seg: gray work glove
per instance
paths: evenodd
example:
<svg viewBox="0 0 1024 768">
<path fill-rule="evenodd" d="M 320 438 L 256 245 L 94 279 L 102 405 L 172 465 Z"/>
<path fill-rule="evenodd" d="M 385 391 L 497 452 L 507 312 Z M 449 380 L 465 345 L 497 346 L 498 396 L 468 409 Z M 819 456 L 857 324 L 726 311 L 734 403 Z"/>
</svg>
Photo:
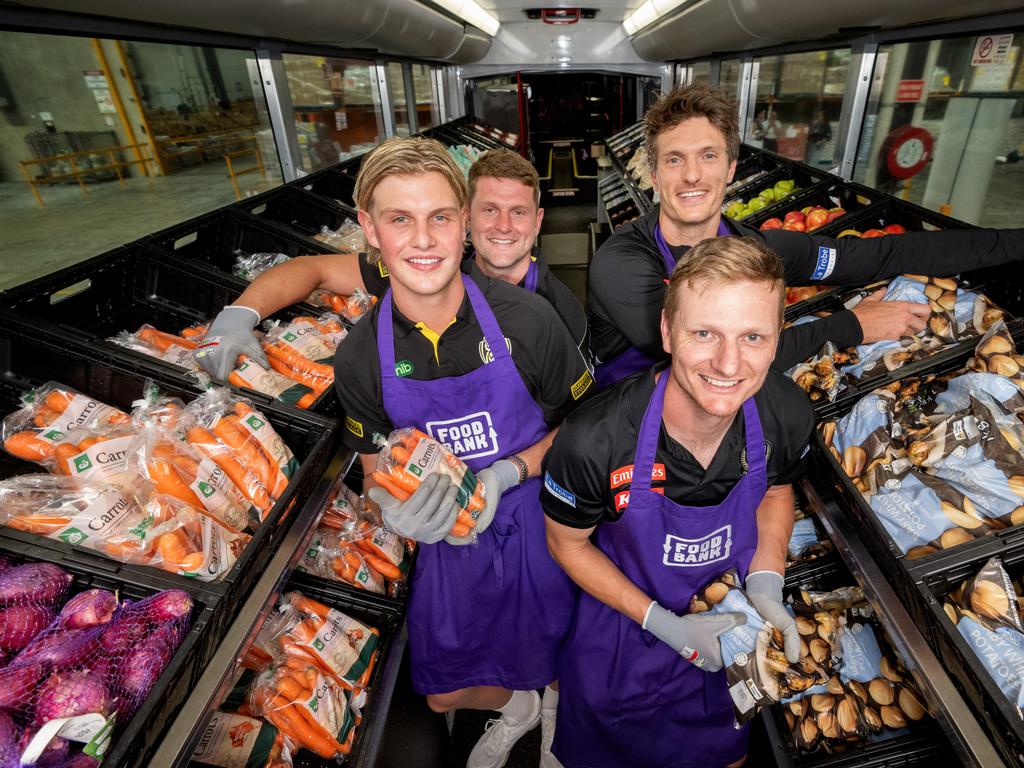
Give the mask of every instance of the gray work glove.
<svg viewBox="0 0 1024 768">
<path fill-rule="evenodd" d="M 252 332 L 261 319 L 258 312 L 251 308 L 239 305 L 229 305 L 224 307 L 211 324 L 204 339 L 199 343 L 194 356 L 197 362 L 210 376 L 219 381 L 226 381 L 229 374 L 236 366 L 238 357 L 244 354 L 265 368 L 269 368 L 269 364 L 259 342 Z"/>
<path fill-rule="evenodd" d="M 708 672 L 716 672 L 722 669 L 723 663 L 718 637 L 728 630 L 746 623 L 746 615 L 738 612 L 709 615 L 696 614 L 679 616 L 652 601 L 643 623 L 644 628 L 696 666 Z"/>
<path fill-rule="evenodd" d="M 452 485 L 450 478 L 445 474 L 431 473 L 405 502 L 400 501 L 383 488 L 373 486 L 368 493 L 369 497 L 380 506 L 385 525 L 403 537 L 424 543 L 435 543 L 440 541 L 450 532 L 456 521 L 458 510 L 456 503 L 458 487 Z"/>
<path fill-rule="evenodd" d="M 762 617 L 782 632 L 784 639 L 784 647 L 787 660 L 793 664 L 800 660 L 800 635 L 794 618 L 787 610 L 783 602 L 782 591 L 784 580 L 781 574 L 771 571 L 756 571 L 748 574 L 745 584 L 745 590 L 749 601 Z"/>
<path fill-rule="evenodd" d="M 477 478 L 484 485 L 485 509 L 478 515 L 474 528 L 467 537 L 446 536 L 445 541 L 450 544 L 460 546 L 472 543 L 474 539 L 473 534 L 482 534 L 491 524 L 501 497 L 508 489 L 519 484 L 519 469 L 514 463 L 505 459 L 501 459 L 478 473 Z"/>
</svg>

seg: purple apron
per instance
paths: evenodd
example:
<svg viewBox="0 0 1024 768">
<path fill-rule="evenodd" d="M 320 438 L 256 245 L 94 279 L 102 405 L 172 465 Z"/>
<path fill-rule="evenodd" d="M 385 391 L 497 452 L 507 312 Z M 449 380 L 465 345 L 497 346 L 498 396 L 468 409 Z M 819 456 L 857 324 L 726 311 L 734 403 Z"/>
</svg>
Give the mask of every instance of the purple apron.
<svg viewBox="0 0 1024 768">
<path fill-rule="evenodd" d="M 697 668 L 626 616 L 582 591 L 573 629 L 559 662 L 560 696 L 553 752 L 566 768 L 641 768 L 722 767 L 740 759 L 747 751 L 748 728 L 737 729 L 724 671 L 709 673 Z M 628 508 L 619 521 L 598 526 L 593 542 L 638 587 L 669 610 L 685 615 L 691 596 L 732 566 L 744 580 L 757 543 L 756 511 L 766 491 L 766 463 L 761 426 L 752 397 L 743 406 L 749 469 L 719 506 L 700 507 L 683 506 L 650 489 L 667 379 L 671 371 L 662 372 L 639 430 Z"/>
<path fill-rule="evenodd" d="M 599 388 L 605 388 L 633 374 L 651 367 L 657 362 L 634 346 L 630 346 L 607 362 L 598 363 L 595 372 L 595 380 Z M 655 226 L 654 237 L 666 269 L 666 274 L 670 277 L 675 267 L 677 262 L 662 234 L 659 221 Z M 728 228 L 724 220 L 720 220 L 717 236 L 729 236 L 733 233 Z"/>
<path fill-rule="evenodd" d="M 415 689 L 422 694 L 451 692 L 465 687 L 488 685 L 520 690 L 541 688 L 555 678 L 558 654 L 570 628 L 576 588 L 548 553 L 538 478 L 532 478 L 503 494 L 493 521 L 475 545 L 421 544 L 411 584 L 408 623 L 412 674 Z M 475 282 L 461 275 L 469 299 L 494 361 L 464 375 L 422 382 L 398 376 L 395 371 L 391 290 L 383 297 L 378 323 L 378 347 L 384 409 L 395 426 L 416 427 L 450 446 L 475 472 L 536 443 L 549 431 L 541 409 L 531 396 L 515 366 L 498 323 Z"/>
</svg>

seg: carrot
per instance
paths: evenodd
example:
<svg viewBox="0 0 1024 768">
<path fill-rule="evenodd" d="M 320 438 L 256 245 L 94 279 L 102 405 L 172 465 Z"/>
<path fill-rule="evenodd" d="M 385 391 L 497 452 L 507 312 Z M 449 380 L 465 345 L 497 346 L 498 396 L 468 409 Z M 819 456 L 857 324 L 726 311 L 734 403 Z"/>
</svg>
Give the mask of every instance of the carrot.
<svg viewBox="0 0 1024 768">
<path fill-rule="evenodd" d="M 208 325 L 195 325 L 197 326 L 192 326 L 182 329 L 179 335 L 184 338 L 189 339 L 206 337 L 208 330 Z"/>
<path fill-rule="evenodd" d="M 4 447 L 8 452 L 17 457 L 28 461 L 39 462 L 52 458 L 55 451 L 55 446 L 37 437 L 36 433 L 30 430 L 24 430 L 11 434 L 4 442 Z"/>
<path fill-rule="evenodd" d="M 37 410 L 33 418 L 33 422 L 37 427 L 44 428 L 52 424 L 60 416 L 60 412 L 48 407 L 44 402 Z"/>
<path fill-rule="evenodd" d="M 71 524 L 71 518 L 58 516 L 51 516 L 39 514 L 30 514 L 26 515 L 13 515 L 3 523 L 10 527 L 20 530 L 41 535 L 46 535 L 61 530 Z"/>
<path fill-rule="evenodd" d="M 365 550 L 363 556 L 367 563 L 386 578 L 393 580 L 400 580 L 402 575 L 400 570 L 389 561 Z"/>
<path fill-rule="evenodd" d="M 130 415 L 120 411 L 116 411 L 107 418 L 108 424 L 112 425 L 117 424 L 125 424 L 130 422 Z"/>
<path fill-rule="evenodd" d="M 325 297 L 330 307 L 337 313 L 342 313 L 345 311 L 347 304 L 346 299 L 338 294 L 328 293 Z"/>
<path fill-rule="evenodd" d="M 272 369 L 284 376 L 308 387 L 319 393 L 327 389 L 334 379 L 310 373 L 293 364 L 294 358 L 287 358 L 283 356 L 278 348 L 272 345 L 265 345 L 264 349 L 267 353 L 268 361 Z"/>
<path fill-rule="evenodd" d="M 293 701 L 302 701 L 308 693 L 306 688 L 289 675 L 281 675 L 277 681 L 277 689 L 280 694 L 286 698 Z"/>
<path fill-rule="evenodd" d="M 419 487 L 421 483 L 419 479 L 412 476 L 400 467 L 396 466 L 386 473 L 390 483 L 400 488 L 408 494 L 406 495 L 412 495 Z M 375 470 L 374 475 L 376 477 L 380 474 L 385 474 Z"/>
<path fill-rule="evenodd" d="M 277 696 L 273 703 L 275 708 L 271 710 L 265 709 L 264 714 L 273 724 L 288 735 L 299 745 L 312 751 L 321 757 L 328 758 L 334 757 L 337 753 L 332 745 L 324 743 L 317 733 L 308 727 L 306 721 L 297 711 L 300 707 Z"/>
<path fill-rule="evenodd" d="M 472 529 L 464 524 L 457 521 L 449 534 L 456 537 L 464 537 L 468 535 Z"/>
<path fill-rule="evenodd" d="M 155 328 L 142 328 L 137 332 L 137 336 L 144 341 L 164 353 L 173 346 L 177 346 L 188 349 L 195 349 L 198 345 L 193 341 L 161 331 Z"/>
<path fill-rule="evenodd" d="M 47 407 L 61 414 L 73 401 L 73 395 L 65 391 L 58 389 L 54 389 L 49 392 L 46 397 L 44 402 Z"/>
<path fill-rule="evenodd" d="M 237 454 L 237 459 L 241 465 L 249 469 L 268 490 L 273 485 L 271 471 L 269 463 L 264 455 L 252 445 L 247 432 L 238 423 L 236 417 L 225 416 L 218 419 L 213 426 L 213 432 L 225 445 Z"/>
<path fill-rule="evenodd" d="M 147 471 L 154 484 L 156 492 L 172 496 L 195 508 L 200 512 L 204 512 L 204 506 L 200 500 L 185 481 L 181 477 L 173 463 L 161 459 L 151 458 L 146 464 Z"/>
<path fill-rule="evenodd" d="M 176 570 L 187 572 L 194 572 L 200 570 L 206 558 L 202 552 L 192 550 L 191 545 L 182 531 L 178 529 L 158 537 L 157 549 L 164 562 Z"/>
<path fill-rule="evenodd" d="M 293 604 L 300 612 L 312 615 L 326 621 L 330 611 L 329 607 L 311 598 L 301 595 L 293 600 Z"/>
<path fill-rule="evenodd" d="M 400 501 L 405 501 L 411 496 L 411 492 L 399 487 L 393 482 L 394 476 L 388 473 L 376 469 L 372 474 L 373 479 L 393 496 Z"/>
<path fill-rule="evenodd" d="M 75 444 L 71 443 L 62 443 L 55 448 L 53 455 L 57 461 L 57 473 L 67 475 L 71 474 L 70 467 L 71 460 L 80 452 Z"/>
</svg>

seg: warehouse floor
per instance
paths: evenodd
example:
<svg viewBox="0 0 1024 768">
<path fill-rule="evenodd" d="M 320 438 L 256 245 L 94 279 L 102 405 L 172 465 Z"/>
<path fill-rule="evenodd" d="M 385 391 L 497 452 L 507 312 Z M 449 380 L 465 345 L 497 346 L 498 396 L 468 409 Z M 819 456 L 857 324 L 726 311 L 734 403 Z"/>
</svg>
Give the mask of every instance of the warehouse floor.
<svg viewBox="0 0 1024 768">
<path fill-rule="evenodd" d="M 235 201 L 234 193 L 223 165 L 212 162 L 160 178 L 129 178 L 126 190 L 114 181 L 88 185 L 88 197 L 75 185 L 56 185 L 40 189 L 46 206 L 40 207 L 23 181 L 0 182 L 0 232 L 4 237 L 0 258 L 0 290 L 12 287 L 151 233 Z M 1021 227 L 1021 201 L 1024 188 L 1024 163 L 995 166 L 982 219 L 984 226 Z M 566 206 L 564 212 L 552 205 L 548 208 L 543 235 L 573 231 L 565 226 L 572 219 L 579 219 L 579 206 Z M 238 178 L 243 194 L 262 190 L 278 183 L 249 174 Z M 593 217 L 593 206 L 587 206 L 587 218 Z"/>
<path fill-rule="evenodd" d="M 124 190 L 115 180 L 87 185 L 88 197 L 75 185 L 53 185 L 39 188 L 46 207 L 40 207 L 26 182 L 0 182 L 0 231 L 3 235 L 0 257 L 0 289 L 9 288 L 211 210 L 235 202 L 235 194 L 223 163 L 210 162 L 161 177 L 128 178 Z M 241 192 L 260 191 L 280 183 L 280 178 L 263 180 L 255 173 L 237 178 Z"/>
</svg>

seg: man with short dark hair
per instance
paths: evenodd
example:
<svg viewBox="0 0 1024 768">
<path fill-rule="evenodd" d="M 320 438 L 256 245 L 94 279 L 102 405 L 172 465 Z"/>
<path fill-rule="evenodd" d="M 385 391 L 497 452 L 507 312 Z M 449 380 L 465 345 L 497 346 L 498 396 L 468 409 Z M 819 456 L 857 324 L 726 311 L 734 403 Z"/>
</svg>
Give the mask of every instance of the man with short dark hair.
<svg viewBox="0 0 1024 768">
<path fill-rule="evenodd" d="M 603 387 L 664 358 L 657 326 L 666 283 L 673 267 L 695 243 L 709 237 L 732 235 L 756 237 L 776 252 L 782 260 L 788 285 L 861 285 L 902 274 L 946 275 L 1020 259 L 1024 252 L 1024 230 L 948 230 L 941 232 L 915 232 L 875 239 L 843 238 L 776 230 L 762 232 L 722 217 L 721 210 L 727 185 L 732 181 L 740 146 L 736 105 L 718 90 L 701 85 L 680 86 L 661 98 L 645 115 L 645 135 L 653 182 L 661 203 L 652 212 L 621 227 L 597 250 L 589 271 L 589 303 L 593 352 L 598 361 L 597 380 Z M 828 339 L 843 347 L 912 335 L 923 329 L 929 315 L 928 305 L 908 302 L 881 302 L 878 294 L 820 321 L 788 329 L 781 336 L 776 366 L 784 370 L 816 353 Z"/>
<path fill-rule="evenodd" d="M 780 260 L 759 242 L 748 238 L 720 238 L 701 241 L 672 275 L 660 321 L 662 348 L 672 359 L 603 391 L 565 420 L 545 462 L 543 503 L 550 552 L 582 589 L 571 634 L 558 662 L 560 696 L 553 752 L 566 768 L 668 768 L 740 765 L 747 751 L 748 728 L 736 728 L 717 636 L 746 621 L 744 614 L 685 615 L 691 596 L 729 568 L 736 569 L 756 610 L 784 633 L 786 657 L 795 662 L 799 655 L 799 632 L 781 600 L 785 554 L 794 519 L 792 484 L 803 471 L 802 459 L 814 422 L 809 402 L 795 383 L 771 368 L 781 327 L 785 290 Z"/>
</svg>

